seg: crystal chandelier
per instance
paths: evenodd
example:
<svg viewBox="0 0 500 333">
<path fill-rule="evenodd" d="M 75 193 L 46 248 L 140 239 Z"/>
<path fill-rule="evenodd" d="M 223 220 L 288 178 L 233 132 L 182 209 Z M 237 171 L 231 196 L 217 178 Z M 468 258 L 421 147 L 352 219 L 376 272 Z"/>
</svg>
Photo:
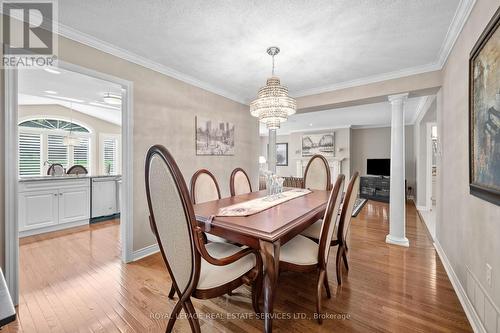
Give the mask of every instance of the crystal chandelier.
<svg viewBox="0 0 500 333">
<path fill-rule="evenodd" d="M 274 62 L 274 56 L 278 54 L 281 50 L 277 47 L 269 47 L 266 52 L 272 56 L 272 77 L 267 80 L 266 86 L 260 88 L 256 99 L 250 103 L 250 112 L 253 117 L 258 117 L 260 122 L 265 123 L 268 129 L 279 129 L 281 123 L 286 121 L 288 117 L 296 112 L 296 101 L 288 95 L 288 89 L 280 84 L 280 79 L 274 76 L 274 71 L 275 67 Z"/>
</svg>

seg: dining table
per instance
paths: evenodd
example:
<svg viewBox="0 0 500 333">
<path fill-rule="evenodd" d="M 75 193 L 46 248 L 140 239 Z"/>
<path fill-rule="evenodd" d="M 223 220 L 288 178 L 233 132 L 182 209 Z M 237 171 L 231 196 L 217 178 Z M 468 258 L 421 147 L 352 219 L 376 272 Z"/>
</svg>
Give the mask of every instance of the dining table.
<svg viewBox="0 0 500 333">
<path fill-rule="evenodd" d="M 301 196 L 279 203 L 268 208 L 248 215 L 240 216 L 220 216 L 221 209 L 267 196 L 267 190 L 258 191 L 193 205 L 197 221 L 203 231 L 226 239 L 232 242 L 253 248 L 260 253 L 263 264 L 263 279 L 262 286 L 263 306 L 264 332 L 271 332 L 274 315 L 273 308 L 277 287 L 279 272 L 280 247 L 318 220 L 324 215 L 329 196 L 329 191 L 323 190 L 311 190 Z"/>
</svg>

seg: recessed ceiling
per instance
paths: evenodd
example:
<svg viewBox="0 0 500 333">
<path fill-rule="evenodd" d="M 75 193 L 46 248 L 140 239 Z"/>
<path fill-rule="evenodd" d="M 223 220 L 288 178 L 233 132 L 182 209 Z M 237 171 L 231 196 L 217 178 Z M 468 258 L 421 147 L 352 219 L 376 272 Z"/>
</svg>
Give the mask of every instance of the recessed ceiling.
<svg viewBox="0 0 500 333">
<path fill-rule="evenodd" d="M 449 42 L 449 30 L 456 31 L 455 15 L 467 0 L 417 0 L 339 0 L 295 1 L 285 0 L 263 1 L 234 0 L 218 1 L 194 0 L 149 1 L 89 0 L 65 0 L 59 2 L 59 17 L 62 35 L 77 36 L 81 31 L 87 41 L 94 38 L 94 44 L 119 48 L 140 63 L 149 61 L 156 66 L 163 66 L 176 76 L 238 100 L 248 102 L 254 98 L 258 89 L 270 74 L 271 58 L 264 52 L 268 46 L 277 45 L 282 51 L 277 57 L 277 73 L 295 96 L 345 83 L 383 75 L 435 68 Z"/>
<path fill-rule="evenodd" d="M 371 127 L 383 127 L 391 125 L 391 106 L 389 102 L 382 102 L 380 103 L 367 104 L 336 109 L 313 112 L 295 114 L 289 117 L 287 121 L 281 124 L 281 128 L 277 131 L 279 135 L 285 135 L 292 132 L 305 131 L 310 131 L 326 129 L 350 127 L 356 128 Z M 405 123 L 410 125 L 414 123 L 419 111 L 427 97 L 417 97 L 408 99 L 405 105 Z M 260 135 L 263 136 L 269 133 L 264 124 L 260 124 Z"/>
<path fill-rule="evenodd" d="M 56 73 L 51 73 L 42 69 L 29 69 L 19 70 L 19 90 L 18 103 L 21 105 L 37 105 L 56 104 L 61 105 L 100 119 L 119 125 L 121 125 L 121 107 L 104 103 L 103 98 L 105 93 L 111 93 L 117 95 L 121 95 L 121 87 L 116 84 L 78 73 L 58 68 Z"/>
</svg>

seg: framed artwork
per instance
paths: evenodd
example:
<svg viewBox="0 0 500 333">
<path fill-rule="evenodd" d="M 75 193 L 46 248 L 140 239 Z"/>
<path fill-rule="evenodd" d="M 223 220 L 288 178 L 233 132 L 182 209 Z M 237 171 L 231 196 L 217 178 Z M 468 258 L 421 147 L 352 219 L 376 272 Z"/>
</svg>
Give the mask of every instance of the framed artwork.
<svg viewBox="0 0 500 333">
<path fill-rule="evenodd" d="M 469 64 L 469 181 L 471 194 L 500 206 L 500 28 L 500 8 L 495 14 L 476 43 L 470 55 Z"/>
<path fill-rule="evenodd" d="M 302 136 L 302 156 L 305 157 L 312 156 L 316 154 L 322 155 L 326 157 L 334 157 L 334 133 L 326 133 L 324 134 L 306 134 Z"/>
<path fill-rule="evenodd" d="M 288 143 L 276 143 L 276 166 L 288 166 Z M 269 143 L 267 146 L 267 151 L 266 156 L 269 156 Z"/>
<path fill-rule="evenodd" d="M 279 166 L 288 166 L 288 143 L 277 143 L 276 146 L 276 161 L 277 161 L 276 165 Z"/>
<path fill-rule="evenodd" d="M 234 155 L 234 141 L 235 125 L 229 122 L 219 121 L 215 121 L 208 118 L 196 116 L 195 121 L 196 125 L 196 155 L 208 155 L 212 156 L 217 155 Z"/>
</svg>

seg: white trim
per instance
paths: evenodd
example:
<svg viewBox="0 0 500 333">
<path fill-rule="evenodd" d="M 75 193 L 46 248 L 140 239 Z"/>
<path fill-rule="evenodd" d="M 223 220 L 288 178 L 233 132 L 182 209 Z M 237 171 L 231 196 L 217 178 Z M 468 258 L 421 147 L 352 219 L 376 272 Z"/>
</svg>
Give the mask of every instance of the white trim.
<svg viewBox="0 0 500 333">
<path fill-rule="evenodd" d="M 399 246 L 405 247 L 409 247 L 409 241 L 406 237 L 402 238 L 396 238 L 388 234 L 386 237 L 386 243 Z"/>
<path fill-rule="evenodd" d="M 86 220 L 83 220 L 67 223 L 60 224 L 52 226 L 46 226 L 48 227 L 30 229 L 22 231 L 19 232 L 19 236 L 20 238 L 29 236 L 42 234 L 44 233 L 56 231 L 76 227 L 87 225 L 88 227 L 89 223 L 89 219 L 84 219 Z"/>
<path fill-rule="evenodd" d="M 386 73 L 379 74 L 329 85 L 290 92 L 292 96 L 299 97 L 348 88 L 425 73 L 440 70 L 442 69 L 464 25 L 468 18 L 476 0 L 461 0 L 448 29 L 446 36 L 442 44 L 436 61 L 431 63 Z M 214 85 L 178 71 L 167 66 L 158 63 L 84 33 L 60 23 L 57 23 L 58 33 L 62 36 L 139 65 L 200 88 L 243 104 L 249 104 L 246 97 L 220 88 Z"/>
<path fill-rule="evenodd" d="M 419 211 L 429 211 L 429 209 L 425 206 L 416 205 L 416 209 Z"/>
<path fill-rule="evenodd" d="M 136 261 L 156 253 L 160 251 L 159 248 L 158 244 L 152 244 L 141 249 L 134 251 L 132 255 L 132 261 Z"/>
<path fill-rule="evenodd" d="M 434 242 L 434 246 L 445 269 L 451 283 L 468 319 L 471 326 L 476 333 L 487 333 L 485 328 L 481 321 L 479 316 L 475 310 L 472 302 L 468 297 L 464 288 L 463 287 L 445 253 L 438 240 L 436 239 Z"/>
<path fill-rule="evenodd" d="M 17 97 L 18 89 L 17 70 L 6 68 L 5 73 L 5 166 L 5 244 L 5 276 L 14 304 L 19 304 L 19 244 L 18 219 L 17 215 L 18 205 L 18 155 L 17 151 L 18 133 L 18 122 Z M 58 64 L 60 68 L 112 82 L 121 85 L 123 89 L 122 118 L 122 137 L 123 143 L 122 147 L 123 199 L 126 203 L 121 205 L 121 221 L 120 228 L 122 248 L 122 259 L 125 263 L 132 261 L 133 231 L 133 99 L 133 83 L 120 78 L 59 60 Z"/>
<path fill-rule="evenodd" d="M 18 222 L 18 146 L 17 102 L 18 73 L 16 69 L 5 69 L 4 83 L 5 95 L 5 154 L 4 158 L 5 174 L 5 233 L 4 237 L 5 247 L 5 263 L 4 272 L 8 288 L 14 305 L 19 304 L 19 253 Z"/>
<path fill-rule="evenodd" d="M 366 77 L 338 83 L 331 85 L 307 89 L 296 91 L 292 91 L 290 94 L 295 97 L 299 97 L 323 93 L 326 92 L 354 87 L 394 79 L 440 70 L 443 68 L 452 49 L 475 4 L 476 0 L 461 0 L 458 6 L 448 30 L 436 61 L 425 65 L 408 68 L 400 70 Z"/>
<path fill-rule="evenodd" d="M 391 72 L 374 75 L 366 77 L 324 86 L 289 92 L 294 97 L 300 97 L 318 94 L 343 89 L 361 86 L 374 83 L 416 75 L 429 72 L 441 70 L 438 64 L 433 63 L 425 65 L 409 68 Z"/>
<path fill-rule="evenodd" d="M 189 84 L 213 93 L 243 104 L 247 104 L 244 97 L 219 88 L 214 85 L 185 74 L 178 71 L 167 66 L 163 65 L 139 55 L 106 42 L 67 26 L 60 23 L 58 23 L 59 35 L 86 45 L 128 61 L 176 79 Z"/>
<path fill-rule="evenodd" d="M 447 34 L 441 48 L 437 62 L 441 70 L 443 68 L 452 49 L 470 14 L 477 0 L 461 0 L 456 11 L 451 23 L 448 29 Z"/>
</svg>

